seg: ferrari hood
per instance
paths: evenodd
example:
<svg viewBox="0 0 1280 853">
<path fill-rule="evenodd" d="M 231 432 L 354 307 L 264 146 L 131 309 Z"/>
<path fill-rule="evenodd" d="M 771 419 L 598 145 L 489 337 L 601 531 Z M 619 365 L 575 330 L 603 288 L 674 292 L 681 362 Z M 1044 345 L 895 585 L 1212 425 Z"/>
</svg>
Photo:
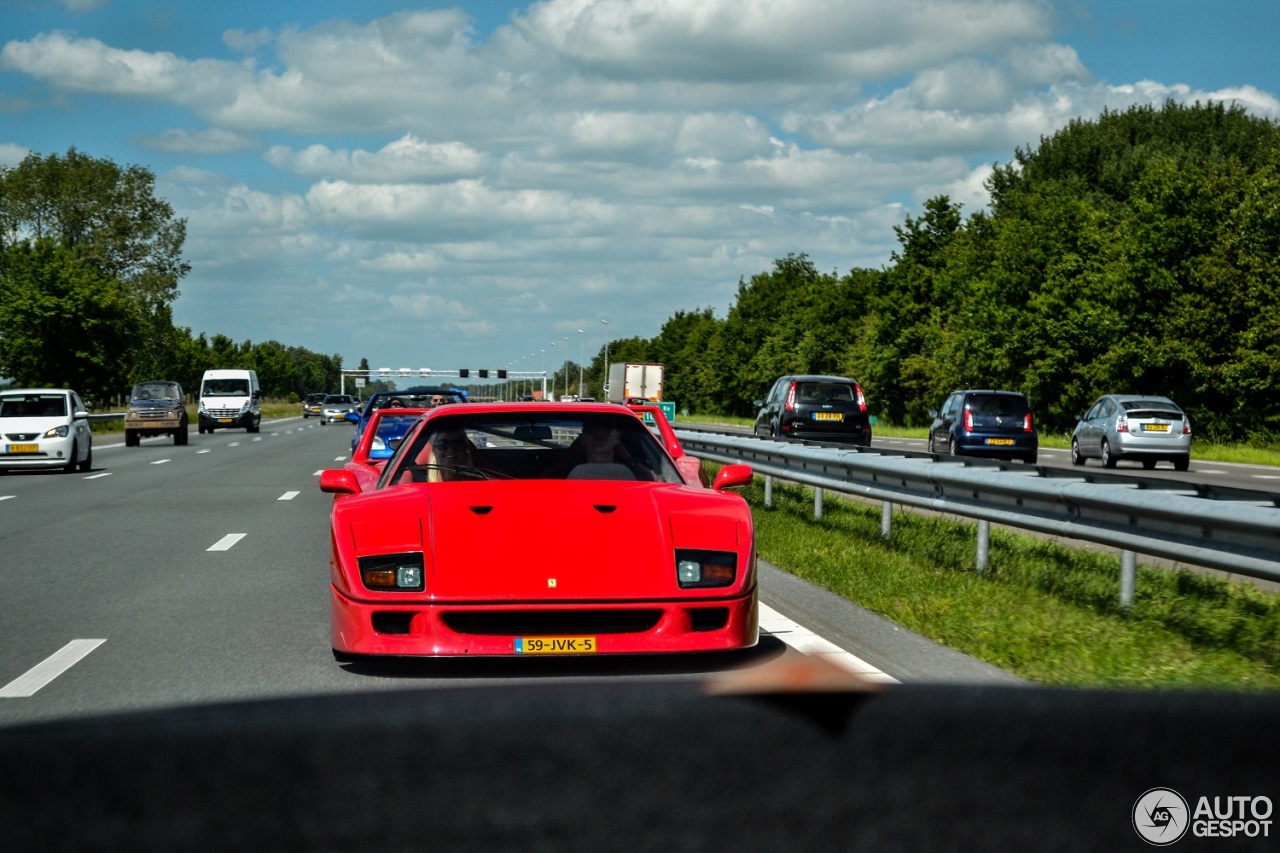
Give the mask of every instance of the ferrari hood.
<svg viewBox="0 0 1280 853">
<path fill-rule="evenodd" d="M 405 539 L 420 531 L 425 559 L 427 596 L 442 601 L 594 601 L 662 598 L 689 594 L 679 588 L 675 575 L 675 550 L 684 548 L 739 552 L 752 547 L 749 511 L 739 497 L 687 486 L 607 481 L 489 481 L 405 488 L 418 512 L 398 515 Z"/>
</svg>

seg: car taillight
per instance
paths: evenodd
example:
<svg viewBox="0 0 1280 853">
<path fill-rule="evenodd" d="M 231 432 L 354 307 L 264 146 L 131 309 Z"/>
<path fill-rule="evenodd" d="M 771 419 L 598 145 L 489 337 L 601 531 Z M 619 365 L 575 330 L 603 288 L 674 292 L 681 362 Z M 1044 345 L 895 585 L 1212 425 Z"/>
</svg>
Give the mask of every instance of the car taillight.
<svg viewBox="0 0 1280 853">
<path fill-rule="evenodd" d="M 971 411 L 967 408 L 965 408 L 963 416 L 963 428 L 967 431 L 973 431 L 973 417 Z"/>
<path fill-rule="evenodd" d="M 1118 417 L 1116 424 L 1116 429 L 1117 433 L 1128 433 L 1127 417 L 1122 415 Z"/>
<path fill-rule="evenodd" d="M 1183 421 L 1183 428 L 1182 432 L 1185 436 L 1191 434 L 1190 424 L 1188 419 L 1184 416 Z"/>
<path fill-rule="evenodd" d="M 1029 412 L 1024 415 L 1023 432 L 1029 432 L 1033 431 L 1032 414 Z"/>
<path fill-rule="evenodd" d="M 784 406 L 786 411 L 794 411 L 795 406 L 796 382 L 791 382 Z"/>
</svg>

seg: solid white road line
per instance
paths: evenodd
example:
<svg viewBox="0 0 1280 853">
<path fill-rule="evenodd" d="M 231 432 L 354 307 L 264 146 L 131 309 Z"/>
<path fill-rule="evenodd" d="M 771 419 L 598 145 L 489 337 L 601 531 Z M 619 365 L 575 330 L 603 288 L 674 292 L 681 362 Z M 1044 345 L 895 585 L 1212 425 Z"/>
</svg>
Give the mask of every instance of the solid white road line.
<svg viewBox="0 0 1280 853">
<path fill-rule="evenodd" d="M 207 551 L 225 551 L 231 548 L 247 535 L 243 533 L 233 533 L 225 536 L 216 543 L 207 549 Z"/>
<path fill-rule="evenodd" d="M 86 656 L 103 643 L 106 639 L 78 639 L 68 643 L 61 649 L 28 671 L 0 689 L 0 698 L 25 698 L 33 695 Z"/>
<path fill-rule="evenodd" d="M 276 500 L 281 501 L 288 501 L 293 499 L 299 495 L 301 491 L 287 491 Z"/>
<path fill-rule="evenodd" d="M 899 683 L 896 679 L 861 659 L 761 603 L 759 607 L 760 627 L 796 650 L 807 655 L 818 655 L 832 663 L 869 680 L 887 683 Z"/>
</svg>

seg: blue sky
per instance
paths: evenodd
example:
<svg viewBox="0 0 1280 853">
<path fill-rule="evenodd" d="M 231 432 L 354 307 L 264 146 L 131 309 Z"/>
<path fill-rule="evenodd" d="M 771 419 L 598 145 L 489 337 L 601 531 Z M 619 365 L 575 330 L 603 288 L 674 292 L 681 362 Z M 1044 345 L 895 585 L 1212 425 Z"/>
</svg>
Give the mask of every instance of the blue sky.
<svg viewBox="0 0 1280 853">
<path fill-rule="evenodd" d="M 174 0 L 0 0 L 0 166 L 70 148 L 155 172 L 158 191 L 188 223 L 185 257 L 193 265 L 174 307 L 175 321 L 197 332 L 281 343 L 389 367 L 546 369 L 597 351 L 609 338 L 652 337 L 674 312 L 710 307 L 723 317 L 741 279 L 770 269 L 775 258 L 806 252 L 823 271 L 883 266 L 896 245 L 892 229 L 930 197 L 946 193 L 972 210 L 983 206 L 988 168 L 1078 117 L 1164 100 L 1230 100 L 1267 119 L 1280 119 L 1280 71 L 1271 57 L 1280 26 L 1273 0 L 1103 2 L 1096 0 L 551 0 L 540 2 L 190 2 Z"/>
</svg>

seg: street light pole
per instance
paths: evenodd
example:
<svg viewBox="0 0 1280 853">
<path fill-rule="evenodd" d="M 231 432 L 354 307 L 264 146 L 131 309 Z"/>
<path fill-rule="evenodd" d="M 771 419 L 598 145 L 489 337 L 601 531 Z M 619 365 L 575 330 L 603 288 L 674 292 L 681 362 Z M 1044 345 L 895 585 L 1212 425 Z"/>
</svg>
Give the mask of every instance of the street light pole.
<svg viewBox="0 0 1280 853">
<path fill-rule="evenodd" d="M 580 336 L 580 347 L 579 398 L 586 397 L 584 379 L 584 366 L 583 362 L 585 357 L 585 334 L 583 329 L 578 329 Z"/>
<path fill-rule="evenodd" d="M 564 349 L 565 354 L 564 365 L 564 392 L 562 396 L 568 396 L 569 381 L 568 370 L 568 364 L 569 360 L 568 355 L 568 340 L 567 336 L 563 336 L 562 338 L 566 345 Z"/>
<path fill-rule="evenodd" d="M 609 344 L 608 321 L 601 318 L 600 322 L 606 326 L 605 335 L 606 333 L 605 353 L 602 374 L 603 372 L 601 387 L 602 394 L 608 399 L 609 354 Z"/>
</svg>

